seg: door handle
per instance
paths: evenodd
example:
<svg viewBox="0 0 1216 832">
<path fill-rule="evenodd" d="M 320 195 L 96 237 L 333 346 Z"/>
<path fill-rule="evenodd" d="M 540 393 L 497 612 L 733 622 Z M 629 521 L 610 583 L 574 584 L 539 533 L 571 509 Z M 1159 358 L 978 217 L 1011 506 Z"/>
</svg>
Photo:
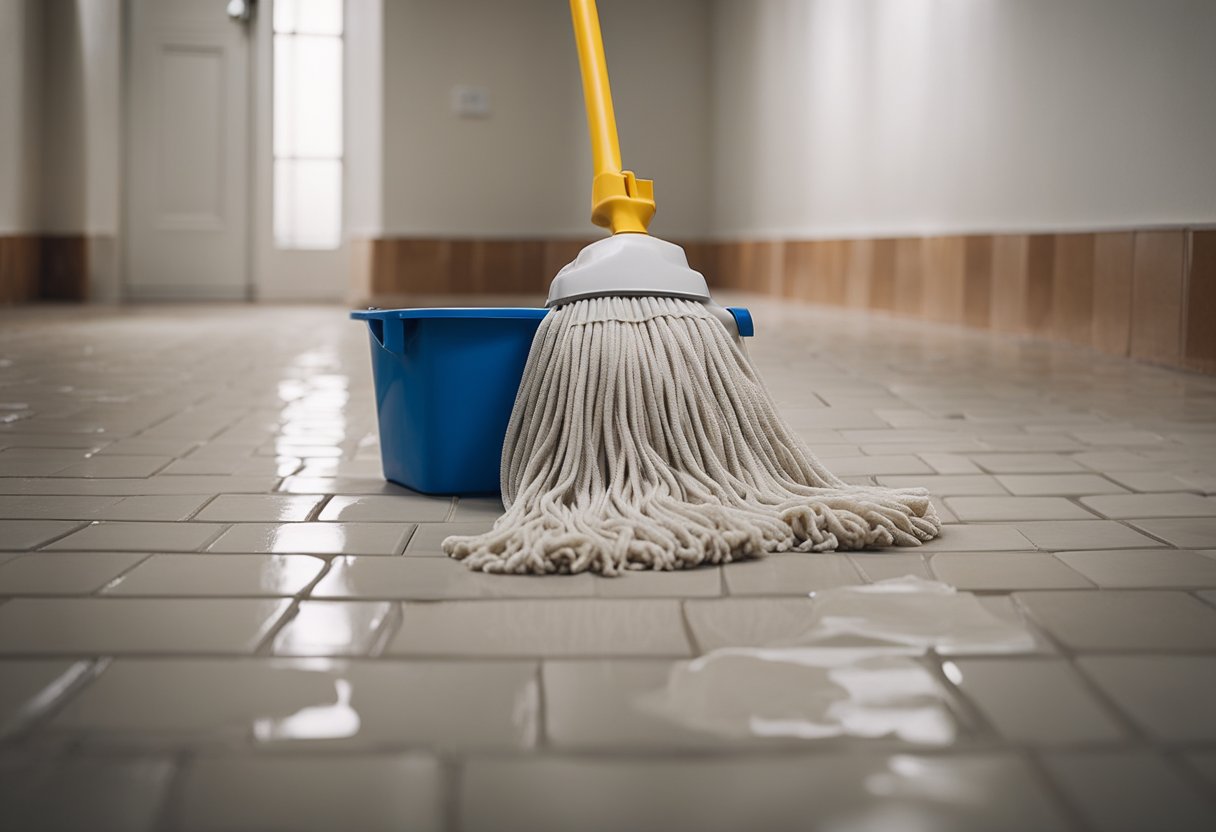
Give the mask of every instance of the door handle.
<svg viewBox="0 0 1216 832">
<path fill-rule="evenodd" d="M 252 16 L 253 10 L 256 0 L 229 0 L 226 6 L 226 12 L 229 18 L 238 23 L 248 23 Z"/>
</svg>

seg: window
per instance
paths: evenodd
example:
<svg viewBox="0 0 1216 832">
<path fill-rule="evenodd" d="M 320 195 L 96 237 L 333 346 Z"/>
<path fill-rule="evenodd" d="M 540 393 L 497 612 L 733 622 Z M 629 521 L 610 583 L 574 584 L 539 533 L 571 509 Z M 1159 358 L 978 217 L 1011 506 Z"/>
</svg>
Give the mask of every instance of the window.
<svg viewBox="0 0 1216 832">
<path fill-rule="evenodd" d="M 343 0 L 274 0 L 273 41 L 274 66 L 273 117 L 274 236 L 277 247 L 293 249 L 331 249 L 339 247 L 342 235 L 343 107 L 342 94 L 343 52 Z"/>
</svg>

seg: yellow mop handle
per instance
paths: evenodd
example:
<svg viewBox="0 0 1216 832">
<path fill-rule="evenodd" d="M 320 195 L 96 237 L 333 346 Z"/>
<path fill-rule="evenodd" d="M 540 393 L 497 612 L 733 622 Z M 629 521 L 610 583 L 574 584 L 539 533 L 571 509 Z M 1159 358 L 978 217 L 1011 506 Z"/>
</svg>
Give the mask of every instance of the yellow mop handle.
<svg viewBox="0 0 1216 832">
<path fill-rule="evenodd" d="M 645 233 L 655 210 L 653 182 L 636 178 L 633 172 L 622 170 L 621 156 L 597 10 L 595 0 L 570 0 L 570 5 L 583 85 L 591 141 L 594 173 L 592 223 L 608 228 L 614 233 Z"/>
</svg>

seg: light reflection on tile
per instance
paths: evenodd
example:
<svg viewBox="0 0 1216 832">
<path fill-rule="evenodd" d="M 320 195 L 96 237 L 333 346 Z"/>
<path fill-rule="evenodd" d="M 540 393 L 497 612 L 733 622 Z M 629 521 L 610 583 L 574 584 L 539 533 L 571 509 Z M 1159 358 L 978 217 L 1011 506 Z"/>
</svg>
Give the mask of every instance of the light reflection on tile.
<svg viewBox="0 0 1216 832">
<path fill-rule="evenodd" d="M 43 698 L 43 705 L 50 705 L 52 700 L 58 698 L 61 689 L 80 676 L 88 667 L 88 662 L 76 662 L 64 659 L 0 659 L 0 738 L 10 731 L 19 727 L 23 716 L 28 716 L 30 708 Z"/>
<path fill-rule="evenodd" d="M 395 606 L 388 602 L 304 601 L 299 604 L 298 612 L 276 636 L 273 645 L 273 653 L 284 656 L 310 656 L 361 655 L 369 652 L 378 633 Z"/>
<path fill-rule="evenodd" d="M 254 523 L 234 525 L 207 549 L 213 552 L 329 554 L 385 555 L 399 554 L 414 527 L 410 524 L 366 523 L 332 523 L 309 522 L 280 524 Z"/>
<path fill-rule="evenodd" d="M 252 495 L 220 495 L 205 506 L 194 519 L 201 521 L 233 523 L 266 522 L 298 522 L 307 520 L 311 512 L 323 500 L 322 496 Z"/>
<path fill-rule="evenodd" d="M 403 743 L 449 750 L 530 748 L 536 742 L 539 714 L 539 688 L 535 666 L 525 662 L 348 662 L 317 659 L 205 659 L 189 660 L 119 659 L 51 719 L 51 730 L 65 736 L 88 736 L 134 745 L 171 741 L 205 745 L 245 745 L 256 736 L 254 726 L 264 720 L 282 720 L 313 708 L 331 707 L 345 697 L 360 723 L 352 734 L 305 737 L 266 737 L 263 745 L 278 751 L 314 748 L 368 749 Z M 338 690 L 337 681 L 349 684 L 349 695 Z"/>
<path fill-rule="evenodd" d="M 460 816 L 468 832 L 581 829 L 589 831 L 691 829 L 718 832 L 750 828 L 780 830 L 806 829 L 809 817 L 822 829 L 987 831 L 996 832 L 1054 831 L 1072 829 L 1022 760 L 1008 755 L 963 755 L 941 758 L 906 755 L 822 755 L 730 758 L 701 757 L 476 759 L 468 765 L 461 783 Z"/>
<path fill-rule="evenodd" d="M 452 510 L 453 499 L 432 497 L 420 494 L 412 495 L 390 495 L 335 496 L 328 502 L 318 518 L 323 521 L 403 522 L 444 522 Z"/>
<path fill-rule="evenodd" d="M 106 587 L 102 594 L 109 596 L 216 596 L 231 597 L 254 596 L 289 596 L 300 592 L 318 576 L 324 567 L 324 560 L 308 555 L 241 555 L 223 556 L 214 554 L 180 555 L 154 555 Z"/>
<path fill-rule="evenodd" d="M 867 739 L 890 737 L 918 745 L 943 746 L 953 743 L 958 729 L 936 676 L 901 650 L 875 650 L 873 655 L 856 658 L 850 649 L 760 648 L 734 648 L 711 652 L 692 661 L 675 665 L 663 687 L 639 699 L 639 707 L 689 728 L 733 739 L 787 737 L 808 740 L 845 736 Z"/>
</svg>

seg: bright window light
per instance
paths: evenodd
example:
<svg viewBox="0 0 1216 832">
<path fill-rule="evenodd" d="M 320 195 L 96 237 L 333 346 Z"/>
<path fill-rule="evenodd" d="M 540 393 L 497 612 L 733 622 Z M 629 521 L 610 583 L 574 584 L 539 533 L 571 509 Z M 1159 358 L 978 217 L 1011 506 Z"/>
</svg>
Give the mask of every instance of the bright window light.
<svg viewBox="0 0 1216 832">
<path fill-rule="evenodd" d="M 277 247 L 291 249 L 334 249 L 341 243 L 343 149 L 342 144 L 343 0 L 274 0 L 274 111 L 273 115 L 274 195 L 274 234 Z"/>
</svg>

